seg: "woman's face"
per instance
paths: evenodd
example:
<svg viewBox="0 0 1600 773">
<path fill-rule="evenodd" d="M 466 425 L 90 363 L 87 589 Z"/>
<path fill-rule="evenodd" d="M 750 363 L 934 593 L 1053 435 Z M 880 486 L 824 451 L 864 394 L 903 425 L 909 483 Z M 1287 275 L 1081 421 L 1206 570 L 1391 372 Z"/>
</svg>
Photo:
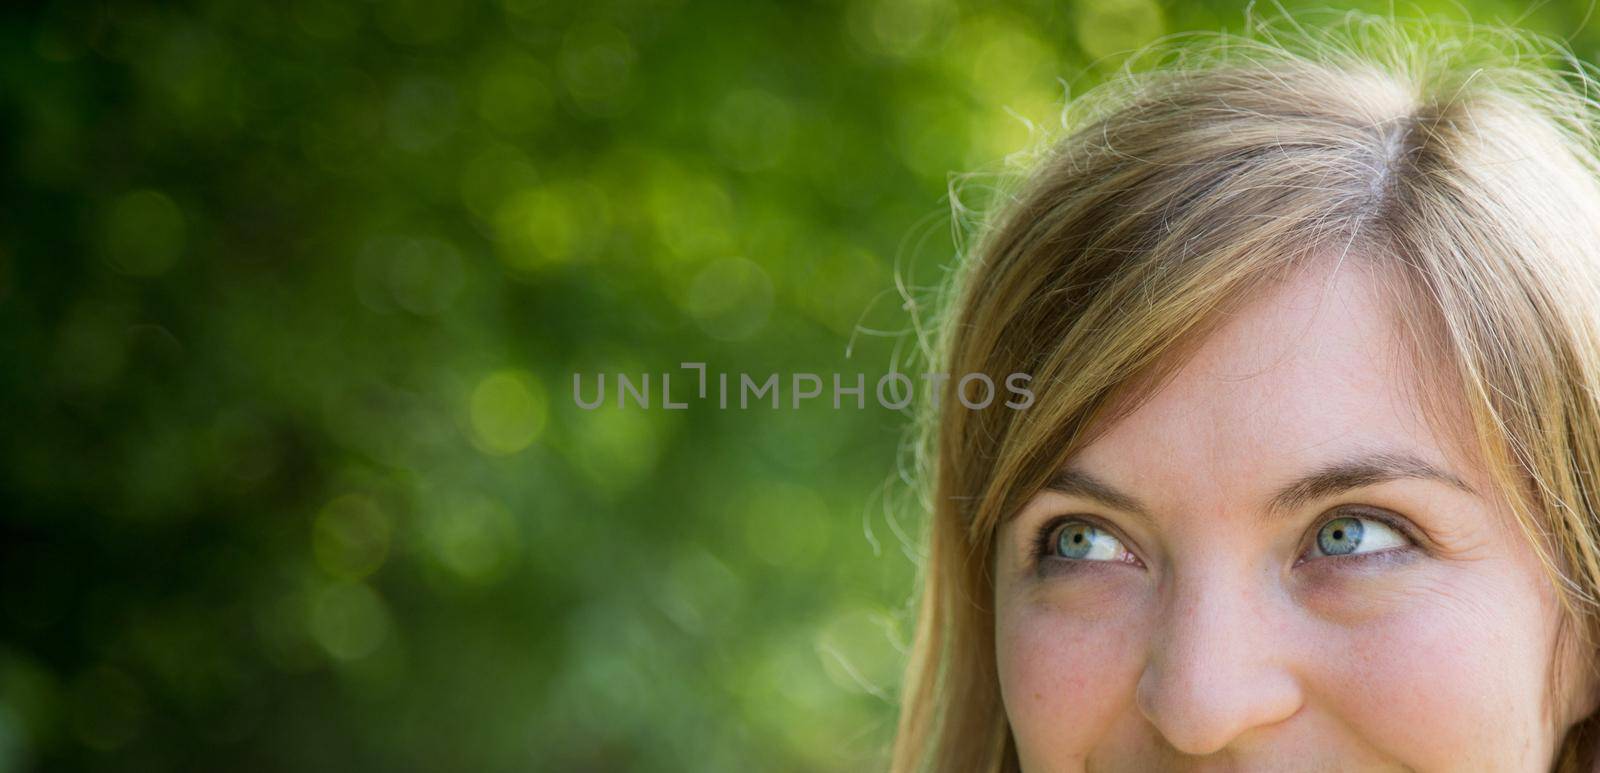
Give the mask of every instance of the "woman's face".
<svg viewBox="0 0 1600 773">
<path fill-rule="evenodd" d="M 1542 771 L 1549 768 L 1562 731 L 1587 710 L 1590 688 L 1574 684 L 1562 697 L 1548 694 L 1558 635 L 1556 598 L 1527 539 L 1492 497 L 1485 471 L 1427 423 L 1411 390 L 1414 369 L 1395 341 L 1399 331 L 1369 278 L 1348 261 L 1338 273 L 1319 268 L 1277 287 L 1231 316 L 1153 399 L 1112 425 L 1066 464 L 1053 484 L 1000 527 L 995 557 L 996 645 L 1003 700 L 1025 771 L 1274 770 Z"/>
</svg>

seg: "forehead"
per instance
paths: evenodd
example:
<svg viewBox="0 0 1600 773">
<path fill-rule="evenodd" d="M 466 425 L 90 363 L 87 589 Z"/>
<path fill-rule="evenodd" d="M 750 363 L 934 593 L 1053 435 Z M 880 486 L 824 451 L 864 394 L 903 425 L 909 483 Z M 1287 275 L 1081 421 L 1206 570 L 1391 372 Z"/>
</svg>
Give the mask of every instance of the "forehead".
<svg viewBox="0 0 1600 773">
<path fill-rule="evenodd" d="M 1196 345 L 1186 351 L 1182 364 L 1135 410 L 1114 420 L 1073 456 L 1075 465 L 1117 476 L 1131 484 L 1160 484 L 1152 494 L 1175 489 L 1187 497 L 1208 489 L 1236 500 L 1244 492 L 1265 491 L 1317 464 L 1356 451 L 1402 451 L 1458 473 L 1475 483 L 1480 479 L 1457 443 L 1438 432 L 1420 398 L 1424 385 L 1395 309 L 1395 297 L 1382 282 L 1392 280 L 1368 266 L 1348 260 L 1315 262 L 1229 309 Z M 1451 427 L 1465 420 L 1465 408 L 1458 395 L 1431 396 L 1431 408 L 1445 407 Z"/>
</svg>

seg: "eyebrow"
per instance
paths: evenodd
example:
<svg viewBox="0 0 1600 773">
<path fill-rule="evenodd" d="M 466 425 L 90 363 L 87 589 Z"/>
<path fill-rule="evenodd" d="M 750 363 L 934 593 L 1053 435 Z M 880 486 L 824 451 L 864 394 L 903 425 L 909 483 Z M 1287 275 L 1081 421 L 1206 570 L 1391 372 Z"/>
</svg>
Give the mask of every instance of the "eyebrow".
<svg viewBox="0 0 1600 773">
<path fill-rule="evenodd" d="M 1458 476 L 1409 453 L 1395 452 L 1368 452 L 1327 463 L 1283 486 L 1268 501 L 1267 511 L 1270 516 L 1285 513 L 1310 503 L 1347 491 L 1399 479 L 1435 480 L 1477 497 L 1478 493 Z M 1128 512 L 1153 523 L 1151 511 L 1136 498 L 1082 470 L 1068 466 L 1057 473 L 1045 486 L 1046 490 L 1093 500 L 1105 506 Z"/>
</svg>

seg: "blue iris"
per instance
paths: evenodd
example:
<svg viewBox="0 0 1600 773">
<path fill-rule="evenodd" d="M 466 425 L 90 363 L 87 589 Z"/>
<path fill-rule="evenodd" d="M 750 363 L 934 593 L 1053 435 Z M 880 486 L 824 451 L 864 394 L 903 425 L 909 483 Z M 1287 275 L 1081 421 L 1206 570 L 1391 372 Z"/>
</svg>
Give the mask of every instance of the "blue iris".
<svg viewBox="0 0 1600 773">
<path fill-rule="evenodd" d="M 1317 545 L 1324 555 L 1346 555 L 1355 552 L 1361 544 L 1364 528 L 1361 519 L 1348 517 L 1331 520 L 1320 529 L 1317 535 Z"/>
</svg>

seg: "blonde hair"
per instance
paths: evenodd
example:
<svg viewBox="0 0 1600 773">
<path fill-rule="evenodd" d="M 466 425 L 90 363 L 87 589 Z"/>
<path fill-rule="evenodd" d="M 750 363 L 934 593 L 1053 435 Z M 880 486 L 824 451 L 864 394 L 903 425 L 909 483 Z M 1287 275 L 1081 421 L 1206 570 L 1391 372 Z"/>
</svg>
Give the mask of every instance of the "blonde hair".
<svg viewBox="0 0 1600 773">
<path fill-rule="evenodd" d="M 1208 35 L 1163 39 L 1117 77 L 1071 102 L 1065 133 L 1006 195 L 953 280 L 937 346 L 937 370 L 951 373 L 1032 374 L 1036 403 L 1024 411 L 946 410 L 932 415 L 925 438 L 933 494 L 914 646 L 905 678 L 893 771 L 1013 771 L 1017 766 L 997 682 L 991 588 L 992 537 L 1002 516 L 1019 508 L 1131 393 L 1148 393 L 1177 361 L 1179 343 L 1199 340 L 1224 308 L 1319 255 L 1366 261 L 1394 273 L 1394 300 L 1414 353 L 1441 365 L 1419 371 L 1431 416 L 1443 395 L 1464 397 L 1473 426 L 1464 427 L 1559 591 L 1565 630 L 1592 668 L 1600 616 L 1600 557 L 1595 470 L 1600 469 L 1600 178 L 1591 74 L 1559 44 L 1524 32 L 1349 14 L 1315 32 L 1259 26 L 1242 36 Z M 1576 724 L 1562 743 L 1557 768 L 1576 770 L 1593 718 Z M 947 383 L 938 404 L 956 406 L 955 384 Z"/>
</svg>

